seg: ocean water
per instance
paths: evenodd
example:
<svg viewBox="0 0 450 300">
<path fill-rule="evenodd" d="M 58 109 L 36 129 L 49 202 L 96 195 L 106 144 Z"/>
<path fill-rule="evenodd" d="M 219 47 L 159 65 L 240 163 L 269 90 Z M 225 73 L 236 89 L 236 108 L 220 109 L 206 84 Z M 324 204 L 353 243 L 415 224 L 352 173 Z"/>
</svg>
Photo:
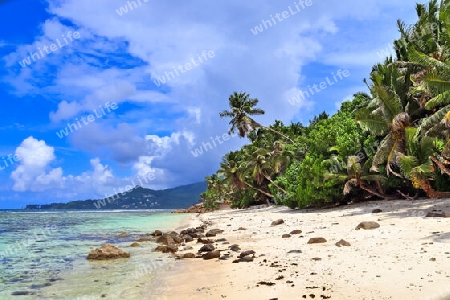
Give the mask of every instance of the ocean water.
<svg viewBox="0 0 450 300">
<path fill-rule="evenodd" d="M 130 247 L 131 243 L 157 229 L 165 231 L 174 229 L 182 224 L 189 216 L 184 214 L 171 214 L 167 211 L 159 210 L 141 211 L 43 211 L 36 212 L 12 211 L 0 212 L 0 299 L 74 299 L 78 300 L 103 299 L 158 299 L 166 287 L 152 285 L 152 279 L 162 270 L 172 268 L 174 260 L 165 254 L 152 252 L 155 246 L 154 242 L 141 242 L 142 247 Z M 90 250 L 106 243 L 110 243 L 130 253 L 131 258 L 106 261 L 88 261 L 86 257 Z M 127 237 L 118 237 L 121 232 L 127 232 Z M 13 295 L 13 293 L 26 294 L 28 295 Z"/>
</svg>

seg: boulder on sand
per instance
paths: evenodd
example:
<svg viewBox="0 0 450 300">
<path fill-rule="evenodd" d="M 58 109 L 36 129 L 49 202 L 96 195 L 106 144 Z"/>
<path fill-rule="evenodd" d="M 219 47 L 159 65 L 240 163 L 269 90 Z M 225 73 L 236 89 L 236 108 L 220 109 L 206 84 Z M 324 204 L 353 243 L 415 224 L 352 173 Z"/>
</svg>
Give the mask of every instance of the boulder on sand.
<svg viewBox="0 0 450 300">
<path fill-rule="evenodd" d="M 277 220 L 272 222 L 271 225 L 272 226 L 274 226 L 279 225 L 284 223 L 284 220 L 280 219 Z"/>
<path fill-rule="evenodd" d="M 129 253 L 124 251 L 113 245 L 109 244 L 104 244 L 106 245 L 103 245 L 99 248 L 91 250 L 87 257 L 88 260 L 103 260 L 121 258 L 127 258 L 131 257 Z"/>
<path fill-rule="evenodd" d="M 368 230 L 375 229 L 380 227 L 380 226 L 377 222 L 371 221 L 364 221 L 366 222 L 362 222 L 354 229 L 357 230 L 361 229 Z"/>
<path fill-rule="evenodd" d="M 324 238 L 320 237 L 316 238 L 310 238 L 308 242 L 306 243 L 311 244 L 321 243 L 325 243 L 328 241 Z"/>
</svg>

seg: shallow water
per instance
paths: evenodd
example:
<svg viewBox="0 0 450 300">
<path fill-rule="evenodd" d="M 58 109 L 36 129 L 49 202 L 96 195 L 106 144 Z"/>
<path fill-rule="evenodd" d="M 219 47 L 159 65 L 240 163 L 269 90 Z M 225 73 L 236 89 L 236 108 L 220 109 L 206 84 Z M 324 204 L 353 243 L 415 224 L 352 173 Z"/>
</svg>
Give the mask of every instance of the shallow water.
<svg viewBox="0 0 450 300">
<path fill-rule="evenodd" d="M 189 216 L 182 214 L 171 214 L 166 211 L 156 211 L 80 211 L 46 212 L 0 212 L 0 299 L 18 298 L 23 299 L 98 299 L 104 294 L 107 299 L 140 299 L 142 291 L 151 287 L 151 278 L 161 269 L 171 267 L 174 261 L 163 254 L 151 252 L 155 245 L 151 242 L 143 242 L 139 248 L 133 248 L 128 246 L 140 237 L 157 229 L 169 230 L 179 226 Z M 87 261 L 86 256 L 89 250 L 109 242 L 131 253 L 131 258 L 97 262 Z M 12 296 L 12 292 L 28 292 L 29 296 Z M 158 290 L 153 288 L 152 293 L 156 295 L 163 291 L 163 286 Z M 127 237 L 118 237 L 121 232 L 127 232 Z"/>
</svg>

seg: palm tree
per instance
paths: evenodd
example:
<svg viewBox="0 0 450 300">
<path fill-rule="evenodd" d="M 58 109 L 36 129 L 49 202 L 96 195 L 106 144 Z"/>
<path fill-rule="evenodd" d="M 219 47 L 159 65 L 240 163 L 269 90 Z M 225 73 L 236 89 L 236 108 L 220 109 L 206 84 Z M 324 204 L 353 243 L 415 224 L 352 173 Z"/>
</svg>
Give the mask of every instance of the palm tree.
<svg viewBox="0 0 450 300">
<path fill-rule="evenodd" d="M 263 194 L 270 198 L 273 198 L 273 195 L 265 191 L 250 184 L 245 180 L 247 176 L 243 167 L 241 163 L 241 158 L 237 156 L 241 153 L 237 152 L 231 152 L 225 155 L 220 165 L 219 175 L 224 177 L 228 182 L 231 189 L 236 189 L 236 191 L 243 190 L 250 188 Z"/>
<path fill-rule="evenodd" d="M 435 173 L 433 164 L 431 157 L 435 156 L 437 151 L 435 146 L 437 138 L 426 137 L 426 136 L 419 139 L 417 135 L 417 128 L 409 127 L 406 130 L 406 154 L 400 154 L 399 164 L 400 164 L 402 174 L 408 179 L 412 181 L 414 187 L 424 190 L 428 197 L 433 198 L 441 198 L 450 196 L 450 193 L 436 192 L 429 182 L 434 178 Z"/>
<path fill-rule="evenodd" d="M 368 167 L 362 167 L 361 164 L 360 157 L 356 156 L 349 156 L 347 160 L 347 168 L 346 173 L 328 173 L 324 175 L 326 179 L 334 178 L 340 181 L 345 181 L 343 192 L 344 196 L 345 195 L 349 194 L 354 187 L 358 187 L 363 190 L 374 196 L 379 197 L 383 199 L 387 199 L 383 192 L 381 188 L 380 182 L 386 181 L 388 179 L 381 175 L 369 173 Z M 375 189 L 371 187 L 369 183 L 371 181 L 377 182 L 377 188 Z M 323 161 L 325 163 L 330 163 L 332 159 Z"/>
<path fill-rule="evenodd" d="M 242 93 L 234 92 L 229 98 L 229 104 L 230 110 L 225 110 L 220 113 L 220 117 L 230 117 L 231 121 L 228 123 L 231 125 L 231 129 L 229 130 L 229 134 L 233 133 L 236 131 L 238 131 L 240 137 L 244 137 L 251 131 L 257 128 L 263 128 L 271 131 L 280 135 L 292 143 L 294 141 L 287 136 L 269 127 L 264 126 L 252 119 L 250 116 L 255 115 L 262 115 L 266 112 L 261 109 L 256 107 L 259 101 L 257 98 L 250 98 L 250 95 L 246 93 Z"/>
<path fill-rule="evenodd" d="M 371 170 L 378 172 L 378 165 L 386 161 L 386 168 L 387 174 L 391 173 L 397 176 L 402 177 L 390 167 L 397 164 L 397 158 L 396 153 L 400 153 L 404 152 L 405 135 L 404 130 L 410 123 L 410 116 L 405 110 L 409 105 L 409 100 L 406 87 L 410 85 L 409 79 L 396 67 L 392 64 L 392 60 L 387 59 L 384 65 L 378 64 L 371 74 L 371 80 L 373 84 L 371 90 L 374 97 L 368 106 L 359 109 L 355 111 L 355 118 L 361 127 L 375 135 L 384 137 L 373 159 Z"/>
</svg>

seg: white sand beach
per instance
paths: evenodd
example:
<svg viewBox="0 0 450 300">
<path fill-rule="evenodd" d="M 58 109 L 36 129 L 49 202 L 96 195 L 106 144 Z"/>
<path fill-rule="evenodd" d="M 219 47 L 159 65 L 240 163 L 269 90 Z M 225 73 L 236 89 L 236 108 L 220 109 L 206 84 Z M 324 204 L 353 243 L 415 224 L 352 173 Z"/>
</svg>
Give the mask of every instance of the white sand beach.
<svg viewBox="0 0 450 300">
<path fill-rule="evenodd" d="M 293 210 L 283 207 L 240 210 L 227 210 L 193 216 L 186 227 L 199 225 L 204 221 L 212 222 L 208 229 L 221 228 L 224 232 L 213 239 L 225 238 L 231 244 L 213 243 L 222 254 L 230 253 L 233 257 L 227 260 L 194 258 L 177 260 L 174 267 L 159 278 L 159 284 L 166 287 L 166 294 L 154 299 L 339 299 L 450 299 L 450 218 L 429 218 L 424 215 L 433 210 L 450 211 L 450 200 L 384 201 L 358 203 L 331 209 L 309 210 Z M 257 254 L 252 262 L 231 263 L 244 250 L 254 250 Z M 354 229 L 362 221 L 376 221 L 381 227 L 369 230 Z M 325 237 L 326 243 L 308 244 L 309 238 Z M 190 243 L 195 249 L 178 253 L 195 252 L 203 245 L 194 241 Z M 343 238 L 351 245 L 338 247 L 334 244 Z M 232 244 L 238 244 L 242 251 L 234 252 L 227 249 Z M 302 230 L 301 234 L 292 234 L 290 238 L 282 238 L 282 234 L 288 234 L 294 230 Z M 282 219 L 285 223 L 275 226 L 270 224 L 277 219 Z M 382 213 L 371 213 L 375 209 L 381 209 Z M 292 250 L 301 250 L 296 253 L 287 253 Z M 259 282 L 274 283 L 270 286 Z M 240 226 L 246 230 L 237 230 Z"/>
</svg>

